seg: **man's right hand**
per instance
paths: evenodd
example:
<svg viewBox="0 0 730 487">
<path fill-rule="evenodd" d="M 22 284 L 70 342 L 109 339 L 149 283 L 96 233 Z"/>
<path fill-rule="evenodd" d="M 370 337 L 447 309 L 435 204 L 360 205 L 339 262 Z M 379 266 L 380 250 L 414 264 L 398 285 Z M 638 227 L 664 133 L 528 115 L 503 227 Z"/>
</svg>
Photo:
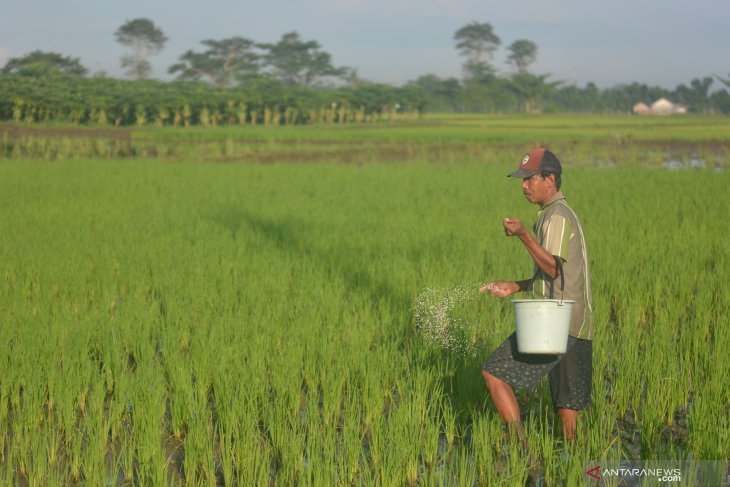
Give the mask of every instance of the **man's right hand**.
<svg viewBox="0 0 730 487">
<path fill-rule="evenodd" d="M 488 292 L 494 296 L 500 298 L 504 298 L 521 290 L 517 282 L 511 281 L 494 281 L 480 288 L 480 292 Z"/>
</svg>

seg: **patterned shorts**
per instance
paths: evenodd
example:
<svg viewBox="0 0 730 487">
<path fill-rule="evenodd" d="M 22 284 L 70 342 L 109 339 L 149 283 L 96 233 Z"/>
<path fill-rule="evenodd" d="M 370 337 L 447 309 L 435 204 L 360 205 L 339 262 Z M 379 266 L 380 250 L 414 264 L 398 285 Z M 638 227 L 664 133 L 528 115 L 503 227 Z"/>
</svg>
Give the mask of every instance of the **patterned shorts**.
<svg viewBox="0 0 730 487">
<path fill-rule="evenodd" d="M 577 410 L 589 408 L 592 385 L 592 340 L 587 340 L 569 337 L 568 348 L 564 355 L 555 355 L 522 354 L 517 351 L 516 334 L 514 333 L 501 344 L 483 363 L 482 370 L 508 383 L 514 388 L 525 391 L 532 391 L 542 377 L 548 374 L 551 394 L 554 407 Z"/>
</svg>

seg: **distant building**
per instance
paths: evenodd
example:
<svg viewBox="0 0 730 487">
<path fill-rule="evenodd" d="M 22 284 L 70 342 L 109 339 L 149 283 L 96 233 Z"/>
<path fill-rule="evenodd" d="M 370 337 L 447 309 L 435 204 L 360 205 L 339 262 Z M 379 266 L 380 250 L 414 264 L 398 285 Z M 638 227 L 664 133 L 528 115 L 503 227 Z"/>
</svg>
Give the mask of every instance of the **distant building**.
<svg viewBox="0 0 730 487">
<path fill-rule="evenodd" d="M 650 114 L 651 110 L 649 106 L 642 102 L 640 102 L 634 105 L 632 110 L 634 114 L 643 115 L 645 115 Z"/>
<path fill-rule="evenodd" d="M 674 113 L 676 109 L 675 104 L 665 98 L 661 98 L 655 101 L 651 106 L 651 110 L 652 114 L 659 115 L 666 115 Z"/>
<path fill-rule="evenodd" d="M 652 103 L 650 107 L 642 102 L 638 103 L 633 106 L 633 113 L 640 115 L 659 115 L 682 114 L 687 113 L 687 106 L 683 104 L 676 104 L 664 98 L 661 98 Z"/>
</svg>

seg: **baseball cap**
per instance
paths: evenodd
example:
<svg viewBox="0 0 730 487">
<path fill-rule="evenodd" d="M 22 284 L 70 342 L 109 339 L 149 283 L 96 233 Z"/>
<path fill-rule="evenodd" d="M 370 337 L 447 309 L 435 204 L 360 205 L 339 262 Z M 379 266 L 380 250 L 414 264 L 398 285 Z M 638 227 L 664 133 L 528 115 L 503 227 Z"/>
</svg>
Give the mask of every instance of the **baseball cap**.
<svg viewBox="0 0 730 487">
<path fill-rule="evenodd" d="M 526 154 L 523 159 L 518 170 L 508 174 L 508 177 L 512 177 L 527 178 L 537 174 L 545 172 L 550 173 L 554 173 L 560 175 L 562 172 L 562 167 L 557 157 L 551 152 L 544 148 L 539 148 L 531 151 Z"/>
</svg>

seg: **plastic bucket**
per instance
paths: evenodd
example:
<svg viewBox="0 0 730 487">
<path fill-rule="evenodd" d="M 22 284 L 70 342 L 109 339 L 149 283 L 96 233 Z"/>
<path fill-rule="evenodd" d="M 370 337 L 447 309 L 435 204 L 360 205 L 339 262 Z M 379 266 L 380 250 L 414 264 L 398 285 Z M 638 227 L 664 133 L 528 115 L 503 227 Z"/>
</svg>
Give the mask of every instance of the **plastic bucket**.
<svg viewBox="0 0 730 487">
<path fill-rule="evenodd" d="M 516 324 L 516 335 L 518 352 L 528 354 L 562 354 L 566 352 L 568 340 L 572 307 L 575 301 L 571 300 L 541 299 L 513 299 Z"/>
</svg>

